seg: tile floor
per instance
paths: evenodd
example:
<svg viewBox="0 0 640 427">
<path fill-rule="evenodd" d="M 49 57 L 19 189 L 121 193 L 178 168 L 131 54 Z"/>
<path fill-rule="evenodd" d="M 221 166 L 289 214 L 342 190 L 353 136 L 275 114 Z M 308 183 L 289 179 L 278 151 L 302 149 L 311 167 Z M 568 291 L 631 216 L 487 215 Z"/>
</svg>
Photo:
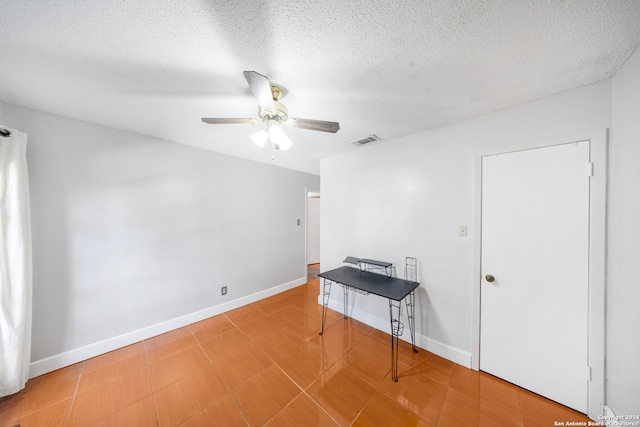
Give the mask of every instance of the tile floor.
<svg viewBox="0 0 640 427">
<path fill-rule="evenodd" d="M 357 321 L 343 319 L 341 314 L 329 310 L 325 334 L 320 338 L 321 308 L 317 303 L 319 284 L 317 279 L 307 284 L 269 298 L 30 380 L 23 391 L 0 400 L 0 427 L 63 426 L 311 426 L 553 426 L 555 421 L 589 421 L 585 416 L 486 374 L 470 370 L 423 350 L 415 355 L 405 342 L 401 350 L 398 383 L 390 380 L 390 336 Z"/>
</svg>

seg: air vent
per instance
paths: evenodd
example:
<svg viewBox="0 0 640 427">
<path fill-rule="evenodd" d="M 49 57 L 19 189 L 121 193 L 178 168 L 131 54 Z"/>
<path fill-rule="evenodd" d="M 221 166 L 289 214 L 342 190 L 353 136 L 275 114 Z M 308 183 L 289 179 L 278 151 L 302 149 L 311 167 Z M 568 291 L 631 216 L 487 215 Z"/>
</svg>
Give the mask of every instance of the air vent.
<svg viewBox="0 0 640 427">
<path fill-rule="evenodd" d="M 350 142 L 350 144 L 359 145 L 365 145 L 372 142 L 377 141 L 379 141 L 381 138 L 373 134 L 370 135 L 364 138 L 356 140 Z"/>
</svg>

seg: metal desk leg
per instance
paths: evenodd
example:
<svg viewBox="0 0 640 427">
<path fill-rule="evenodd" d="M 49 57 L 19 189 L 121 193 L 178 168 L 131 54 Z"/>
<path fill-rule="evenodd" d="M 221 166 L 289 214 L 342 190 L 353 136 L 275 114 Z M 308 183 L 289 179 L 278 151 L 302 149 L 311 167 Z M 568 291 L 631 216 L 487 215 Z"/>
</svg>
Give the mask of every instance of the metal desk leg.
<svg viewBox="0 0 640 427">
<path fill-rule="evenodd" d="M 401 301 L 396 301 L 389 298 L 390 319 L 391 325 L 391 336 L 392 358 L 391 364 L 392 380 L 397 383 L 398 379 L 398 355 L 399 351 L 398 344 L 398 339 L 399 335 L 402 335 L 404 326 L 400 321 L 400 315 Z"/>
<path fill-rule="evenodd" d="M 411 338 L 412 348 L 415 353 L 419 353 L 415 345 L 415 293 L 413 290 L 405 299 L 405 303 L 407 311 L 407 315 L 409 324 Z"/>
<path fill-rule="evenodd" d="M 343 285 L 344 293 L 344 300 L 343 315 L 344 319 L 347 319 L 348 317 L 348 301 L 349 287 L 345 285 Z"/>
<path fill-rule="evenodd" d="M 331 288 L 331 281 L 323 278 L 323 304 L 322 323 L 322 327 L 320 333 L 319 331 L 319 335 L 323 335 L 325 325 L 327 309 L 328 305 Z"/>
</svg>

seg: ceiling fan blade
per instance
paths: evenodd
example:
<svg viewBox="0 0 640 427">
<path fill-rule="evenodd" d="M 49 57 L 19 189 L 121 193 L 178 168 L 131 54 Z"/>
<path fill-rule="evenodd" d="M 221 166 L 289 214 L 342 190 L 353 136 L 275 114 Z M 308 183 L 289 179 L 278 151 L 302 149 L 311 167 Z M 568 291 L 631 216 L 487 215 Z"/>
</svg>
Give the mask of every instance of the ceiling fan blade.
<svg viewBox="0 0 640 427">
<path fill-rule="evenodd" d="M 244 71 L 244 75 L 254 96 L 257 100 L 260 107 L 267 110 L 271 111 L 275 110 L 273 98 L 271 89 L 271 85 L 267 77 L 254 71 Z"/>
<path fill-rule="evenodd" d="M 309 119 L 295 118 L 290 118 L 289 122 L 291 126 L 303 129 L 335 133 L 339 130 L 339 123 L 335 122 L 316 120 Z"/>
<path fill-rule="evenodd" d="M 259 122 L 257 119 L 249 118 L 202 118 L 201 120 L 206 123 L 211 124 L 255 124 Z"/>
</svg>

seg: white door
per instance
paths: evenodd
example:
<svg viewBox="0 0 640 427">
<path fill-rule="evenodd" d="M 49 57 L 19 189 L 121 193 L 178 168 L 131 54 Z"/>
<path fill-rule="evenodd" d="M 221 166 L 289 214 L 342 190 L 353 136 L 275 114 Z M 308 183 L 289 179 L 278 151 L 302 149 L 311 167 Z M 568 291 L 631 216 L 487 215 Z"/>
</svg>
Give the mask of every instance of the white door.
<svg viewBox="0 0 640 427">
<path fill-rule="evenodd" d="M 589 141 L 585 141 L 484 157 L 482 161 L 482 268 L 481 297 L 480 369 L 582 412 L 587 412 L 587 372 L 589 232 Z"/>
</svg>

